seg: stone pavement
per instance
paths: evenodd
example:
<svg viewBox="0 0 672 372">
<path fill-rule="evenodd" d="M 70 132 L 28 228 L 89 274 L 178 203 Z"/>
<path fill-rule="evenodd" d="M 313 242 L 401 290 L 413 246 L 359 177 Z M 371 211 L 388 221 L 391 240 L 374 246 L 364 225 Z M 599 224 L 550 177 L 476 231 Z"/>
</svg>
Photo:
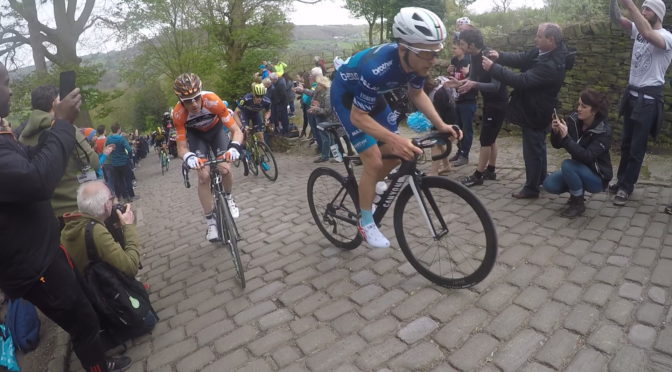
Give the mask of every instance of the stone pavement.
<svg viewBox="0 0 672 372">
<path fill-rule="evenodd" d="M 222 246 L 205 241 L 205 228 L 195 190 L 183 188 L 177 160 L 172 162 L 169 175 L 161 176 L 158 162 L 151 155 L 137 171 L 139 200 L 135 203 L 144 254 L 142 276 L 150 285 L 151 297 L 161 319 L 153 333 L 136 340 L 127 353 L 135 361 L 129 371 L 412 371 L 672 371 L 672 316 L 670 289 L 672 285 L 672 218 L 661 212 L 672 196 L 671 187 L 653 183 L 640 185 L 627 207 L 615 208 L 604 194 L 591 196 L 585 216 L 571 221 L 558 216 L 567 198 L 543 193 L 539 200 L 514 200 L 509 195 L 520 187 L 524 176 L 518 147 L 503 153 L 497 179 L 473 190 L 488 207 L 498 229 L 500 247 L 496 266 L 485 281 L 470 289 L 451 290 L 435 286 L 413 271 L 394 241 L 391 249 L 373 250 L 364 246 L 345 252 L 330 245 L 313 224 L 306 200 L 306 182 L 315 157 L 292 154 L 278 154 L 280 177 L 274 184 L 260 176 L 244 177 L 238 168 L 234 193 L 242 213 L 237 222 L 244 238 L 240 243 L 248 282 L 246 290 L 239 289 L 229 254 Z M 392 236 L 392 221 L 390 213 L 384 220 L 382 230 Z M 468 165 L 449 177 L 465 175 L 474 170 Z M 73 355 L 71 364 L 79 366 Z"/>
</svg>

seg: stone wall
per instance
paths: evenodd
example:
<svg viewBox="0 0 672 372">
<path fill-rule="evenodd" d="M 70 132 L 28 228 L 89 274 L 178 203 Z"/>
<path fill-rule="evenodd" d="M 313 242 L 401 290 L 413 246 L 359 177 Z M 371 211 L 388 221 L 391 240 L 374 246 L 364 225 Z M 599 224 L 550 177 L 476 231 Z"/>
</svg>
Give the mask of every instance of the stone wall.
<svg viewBox="0 0 672 372">
<path fill-rule="evenodd" d="M 575 108 L 579 92 L 586 87 L 591 87 L 608 94 L 610 102 L 610 118 L 615 130 L 616 137 L 619 137 L 622 126 L 617 120 L 618 112 L 618 104 L 624 88 L 627 85 L 632 47 L 632 40 L 623 33 L 621 29 L 609 22 L 605 21 L 586 24 L 565 25 L 563 29 L 567 45 L 577 49 L 576 63 L 573 69 L 568 72 L 560 96 L 561 105 L 563 114 L 568 113 Z M 536 27 L 521 30 L 503 37 L 486 40 L 487 45 L 499 51 L 521 51 L 533 47 Z M 668 146 L 672 145 L 672 88 L 666 83 L 665 94 L 665 122 L 657 143 Z M 670 76 L 668 72 L 668 82 Z"/>
</svg>

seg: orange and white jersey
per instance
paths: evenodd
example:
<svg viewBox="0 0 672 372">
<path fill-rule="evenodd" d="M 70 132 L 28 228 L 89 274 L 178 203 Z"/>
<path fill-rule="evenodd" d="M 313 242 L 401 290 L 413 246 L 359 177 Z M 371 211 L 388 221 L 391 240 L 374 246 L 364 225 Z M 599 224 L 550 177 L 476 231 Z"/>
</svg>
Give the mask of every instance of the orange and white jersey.
<svg viewBox="0 0 672 372">
<path fill-rule="evenodd" d="M 186 130 L 196 130 L 204 132 L 210 130 L 220 122 L 229 128 L 235 124 L 233 117 L 221 99 L 214 93 L 207 91 L 202 91 L 201 96 L 201 109 L 195 114 L 190 113 L 178 100 L 172 112 L 172 119 L 177 134 L 176 141 L 186 141 Z"/>
</svg>

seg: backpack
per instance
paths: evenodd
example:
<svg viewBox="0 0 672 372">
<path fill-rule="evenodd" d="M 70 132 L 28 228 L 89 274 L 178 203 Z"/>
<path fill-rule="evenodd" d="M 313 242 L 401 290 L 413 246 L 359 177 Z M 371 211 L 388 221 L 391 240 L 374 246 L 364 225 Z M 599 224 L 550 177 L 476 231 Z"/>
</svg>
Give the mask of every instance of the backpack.
<svg viewBox="0 0 672 372">
<path fill-rule="evenodd" d="M 11 299 L 9 301 L 5 322 L 7 328 L 17 349 L 25 353 L 35 350 L 39 343 L 39 336 L 41 324 L 34 305 L 26 300 L 21 298 Z"/>
<path fill-rule="evenodd" d="M 101 324 L 101 328 L 108 332 L 111 338 L 119 344 L 129 339 L 151 331 L 155 321 L 149 327 L 144 319 L 153 315 L 155 320 L 159 319 L 151 304 L 146 290 L 142 283 L 122 272 L 107 262 L 101 260 L 95 247 L 92 235 L 93 228 L 97 222 L 91 220 L 87 225 L 85 231 L 85 238 L 87 253 L 90 262 L 84 270 L 81 280 L 83 289 L 97 313 Z"/>
</svg>

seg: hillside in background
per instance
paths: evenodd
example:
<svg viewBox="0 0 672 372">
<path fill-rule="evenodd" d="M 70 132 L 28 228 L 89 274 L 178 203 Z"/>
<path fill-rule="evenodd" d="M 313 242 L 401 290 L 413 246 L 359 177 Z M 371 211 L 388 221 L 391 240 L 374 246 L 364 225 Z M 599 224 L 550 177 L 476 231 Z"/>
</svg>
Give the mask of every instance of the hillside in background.
<svg viewBox="0 0 672 372">
<path fill-rule="evenodd" d="M 305 25 L 296 25 L 293 30 L 293 40 L 281 57 L 287 60 L 296 60 L 304 58 L 310 58 L 314 55 L 318 55 L 340 53 L 344 50 L 350 51 L 356 43 L 362 43 L 365 39 L 366 25 L 329 25 L 325 26 Z M 126 50 L 92 54 L 81 57 L 85 64 L 101 64 L 106 71 L 96 88 L 106 91 L 126 87 L 121 81 L 120 71 L 124 63 L 132 60 L 138 53 L 137 48 L 132 47 Z M 33 71 L 33 66 L 23 68 L 10 72 L 11 79 L 18 79 Z"/>
</svg>

